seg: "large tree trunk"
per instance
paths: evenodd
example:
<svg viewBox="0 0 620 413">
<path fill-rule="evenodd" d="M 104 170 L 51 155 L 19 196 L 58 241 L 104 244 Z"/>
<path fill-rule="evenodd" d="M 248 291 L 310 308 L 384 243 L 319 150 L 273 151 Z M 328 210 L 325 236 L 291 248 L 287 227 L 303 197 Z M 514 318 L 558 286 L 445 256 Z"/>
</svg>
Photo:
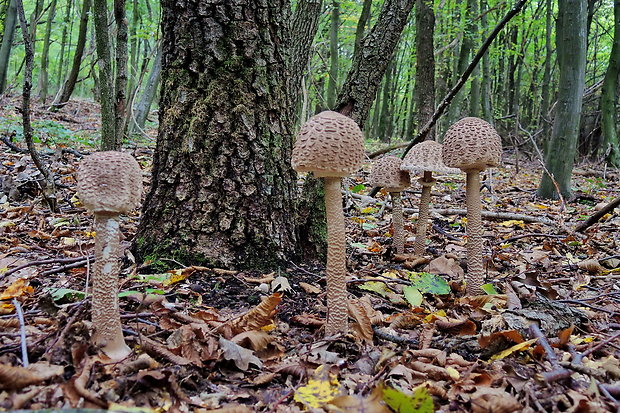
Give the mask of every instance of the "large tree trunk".
<svg viewBox="0 0 620 413">
<path fill-rule="evenodd" d="M 92 0 L 84 0 L 82 4 L 81 15 L 76 48 L 74 54 L 73 62 L 68 76 L 62 87 L 61 91 L 52 105 L 52 109 L 59 109 L 67 103 L 73 92 L 79 75 L 83 55 L 86 42 L 88 18 Z"/>
<path fill-rule="evenodd" d="M 138 257 L 173 257 L 182 262 L 214 264 L 229 267 L 273 267 L 293 254 L 295 245 L 293 196 L 296 184 L 296 175 L 290 165 L 292 142 L 290 107 L 287 97 L 287 64 L 286 21 L 289 6 L 287 0 L 233 0 L 216 3 L 204 0 L 162 0 L 163 61 L 159 132 L 155 156 L 151 190 L 146 199 L 141 223 L 136 238 Z"/>
<path fill-rule="evenodd" d="M 97 48 L 97 52 L 99 72 L 99 90 L 101 109 L 101 150 L 116 150 L 120 148 L 120 141 L 117 141 L 117 136 L 115 132 L 115 121 L 113 75 L 110 47 L 110 43 L 107 12 L 107 0 L 93 0 L 93 14 Z"/>
<path fill-rule="evenodd" d="M 602 140 L 599 150 L 599 155 L 605 156 L 610 165 L 616 167 L 620 166 L 620 152 L 616 121 L 616 105 L 617 97 L 616 93 L 618 86 L 618 78 L 620 71 L 620 0 L 614 0 L 614 39 L 607 69 L 602 88 L 601 99 L 601 118 Z"/>
<path fill-rule="evenodd" d="M 409 14 L 415 3 L 415 0 L 386 0 L 378 20 L 362 42 L 360 52 L 353 56 L 352 65 L 339 95 L 336 110 L 350 117 L 363 127 L 365 123 L 368 113 L 377 93 L 377 89 L 385 72 L 408 19 Z"/>
<path fill-rule="evenodd" d="M 585 79 L 586 49 L 586 30 L 587 4 L 586 0 L 564 0 L 559 3 L 559 9 L 556 30 L 556 38 L 558 61 L 560 72 L 559 87 L 556 111 L 551 138 L 545 154 L 545 162 L 547 170 L 553 175 L 561 193 L 565 198 L 570 199 L 572 195 L 571 188 L 571 177 L 579 131 L 579 125 L 582 108 L 582 102 Z M 538 189 L 538 195 L 544 198 L 558 198 L 553 180 L 545 173 Z"/>
<path fill-rule="evenodd" d="M 2 43 L 0 46 L 0 94 L 3 93 L 6 86 L 6 82 L 11 50 L 17 18 L 15 0 L 10 0 L 7 9 L 4 24 L 4 33 L 2 37 Z"/>
<path fill-rule="evenodd" d="M 435 18 L 432 6 L 432 2 L 428 0 L 417 0 L 416 5 L 416 75 L 415 88 L 417 123 L 419 128 L 428 122 L 432 116 L 435 110 L 435 70 L 434 47 L 434 36 Z M 434 127 L 429 134 L 427 139 L 434 140 Z"/>
</svg>

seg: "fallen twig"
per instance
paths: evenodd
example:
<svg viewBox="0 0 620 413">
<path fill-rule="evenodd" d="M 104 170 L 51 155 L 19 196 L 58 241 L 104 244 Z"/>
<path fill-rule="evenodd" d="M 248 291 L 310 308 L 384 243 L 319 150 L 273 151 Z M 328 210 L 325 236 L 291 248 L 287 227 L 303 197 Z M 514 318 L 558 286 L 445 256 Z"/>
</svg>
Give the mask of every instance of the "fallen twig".
<svg viewBox="0 0 620 413">
<path fill-rule="evenodd" d="M 28 351 L 26 338 L 25 323 L 24 316 L 22 310 L 21 305 L 18 300 L 14 298 L 12 302 L 16 310 L 17 315 L 20 325 L 21 348 L 22 354 L 22 363 L 23 367 L 27 368 L 29 366 Z"/>
<path fill-rule="evenodd" d="M 620 196 L 607 204 L 602 208 L 586 220 L 582 222 L 576 226 L 575 231 L 581 232 L 588 228 L 597 222 L 605 215 L 613 211 L 616 207 L 620 206 Z"/>
<path fill-rule="evenodd" d="M 83 261 L 87 259 L 94 261 L 94 256 L 87 257 L 81 256 L 80 257 L 66 258 L 55 258 L 42 260 L 32 261 L 7 270 L 4 274 L 4 276 L 8 276 L 22 269 L 32 266 L 49 264 L 58 263 L 74 263 L 79 261 Z"/>
<path fill-rule="evenodd" d="M 537 324 L 533 323 L 529 328 L 530 333 L 533 337 L 538 339 L 538 344 L 544 349 L 547 359 L 551 364 L 553 368 L 552 371 L 543 373 L 542 376 L 547 383 L 549 383 L 570 377 L 572 372 L 562 367 L 559 362 L 556 354 Z"/>
</svg>

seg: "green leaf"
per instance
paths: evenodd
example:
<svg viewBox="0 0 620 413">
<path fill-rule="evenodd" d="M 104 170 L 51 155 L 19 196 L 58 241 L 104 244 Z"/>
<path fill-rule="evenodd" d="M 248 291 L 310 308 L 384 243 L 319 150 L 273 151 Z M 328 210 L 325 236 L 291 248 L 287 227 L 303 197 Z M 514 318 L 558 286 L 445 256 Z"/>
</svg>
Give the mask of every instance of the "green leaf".
<svg viewBox="0 0 620 413">
<path fill-rule="evenodd" d="M 433 413 L 435 410 L 432 398 L 425 387 L 419 387 L 415 390 L 413 395 L 409 395 L 405 394 L 399 390 L 388 387 L 383 389 L 383 399 L 388 406 L 397 413 Z"/>
<path fill-rule="evenodd" d="M 489 283 L 485 284 L 484 283 L 481 287 L 482 290 L 489 295 L 497 295 L 498 293 L 493 284 Z"/>
<path fill-rule="evenodd" d="M 363 223 L 362 224 L 362 229 L 366 230 L 370 230 L 375 229 L 377 228 L 377 224 L 365 222 Z"/>
<path fill-rule="evenodd" d="M 409 273 L 409 277 L 411 282 L 412 287 L 414 287 L 422 293 L 427 293 L 439 295 L 445 295 L 450 293 L 450 288 L 448 284 L 444 279 L 439 276 L 424 272 L 419 273 Z"/>
<path fill-rule="evenodd" d="M 364 249 L 362 250 L 367 250 L 368 248 L 367 244 L 356 242 L 354 243 L 350 243 L 351 246 L 357 248 Z"/>
<path fill-rule="evenodd" d="M 63 288 L 49 288 L 45 289 L 51 294 L 53 300 L 56 301 L 66 300 L 67 301 L 75 301 L 84 299 L 86 296 L 86 292 L 71 289 Z"/>
<path fill-rule="evenodd" d="M 351 190 L 354 193 L 359 193 L 365 190 L 366 188 L 364 184 L 359 184 L 352 187 Z"/>
<path fill-rule="evenodd" d="M 414 307 L 419 307 L 422 303 L 423 299 L 422 295 L 418 289 L 412 286 L 407 286 L 403 288 L 403 293 L 406 300 Z"/>
</svg>

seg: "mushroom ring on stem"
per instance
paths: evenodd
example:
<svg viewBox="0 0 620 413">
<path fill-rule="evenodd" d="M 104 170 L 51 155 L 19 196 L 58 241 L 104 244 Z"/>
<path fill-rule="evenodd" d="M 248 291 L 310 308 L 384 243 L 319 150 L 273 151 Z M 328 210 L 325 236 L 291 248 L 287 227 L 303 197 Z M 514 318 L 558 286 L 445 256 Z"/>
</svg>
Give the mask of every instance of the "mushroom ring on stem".
<svg viewBox="0 0 620 413">
<path fill-rule="evenodd" d="M 461 172 L 456 168 L 451 168 L 445 165 L 442 159 L 442 144 L 429 140 L 417 144 L 409 151 L 403 160 L 401 165 L 401 169 L 409 172 L 412 181 L 416 173 L 422 173 L 423 175 L 418 181 L 422 187 L 414 248 L 414 253 L 418 256 L 422 256 L 425 251 L 426 234 L 428 225 L 432 185 L 437 181 L 432 178 L 432 172 L 447 174 L 455 174 Z"/>
<path fill-rule="evenodd" d="M 384 156 L 373 163 L 369 179 L 371 185 L 381 187 L 391 194 L 392 202 L 392 217 L 394 230 L 393 239 L 393 245 L 397 254 L 404 254 L 404 235 L 403 212 L 401 198 L 401 192 L 410 187 L 409 174 L 405 171 L 401 170 L 401 159 L 395 156 Z"/>
<path fill-rule="evenodd" d="M 479 173 L 487 168 L 498 166 L 501 160 L 502 149 L 500 136 L 490 124 L 482 119 L 471 117 L 466 117 L 453 124 L 445 134 L 442 153 L 443 161 L 447 166 L 458 168 L 466 173 L 467 235 L 467 257 L 466 294 L 471 295 L 483 294 L 481 287 L 484 283 L 483 250 L 480 189 L 480 180 Z"/>
<path fill-rule="evenodd" d="M 325 200 L 327 227 L 327 263 L 326 268 L 327 290 L 327 320 L 325 330 L 326 337 L 341 333 L 346 334 L 348 330 L 348 307 L 346 287 L 345 229 L 341 190 L 341 178 L 354 172 L 360 167 L 364 154 L 363 135 L 358 125 L 351 119 L 337 112 L 325 111 L 314 116 L 302 125 L 293 149 L 292 158 L 292 167 L 299 172 L 313 172 L 315 176 L 323 178 L 325 183 Z"/>
<path fill-rule="evenodd" d="M 94 214 L 94 228 L 96 232 L 95 245 L 95 262 L 93 268 L 92 321 L 95 329 L 93 340 L 107 356 L 114 360 L 119 360 L 128 356 L 131 351 L 124 341 L 120 319 L 118 300 L 118 283 L 120 247 L 119 215 L 129 212 L 138 206 L 142 192 L 142 177 L 140 168 L 136 160 L 129 154 L 112 151 L 94 153 L 84 158 L 78 168 L 78 193 L 81 201 L 85 208 Z"/>
</svg>

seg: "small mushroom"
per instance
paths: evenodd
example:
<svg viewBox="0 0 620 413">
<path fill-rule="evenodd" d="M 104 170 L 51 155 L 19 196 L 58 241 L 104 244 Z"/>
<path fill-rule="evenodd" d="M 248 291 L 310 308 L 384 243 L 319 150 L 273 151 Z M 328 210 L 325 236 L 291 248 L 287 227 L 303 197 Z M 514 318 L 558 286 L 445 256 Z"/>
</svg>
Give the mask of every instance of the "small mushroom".
<svg viewBox="0 0 620 413">
<path fill-rule="evenodd" d="M 325 185 L 325 200 L 327 227 L 327 263 L 326 268 L 327 290 L 327 319 L 325 331 L 326 337 L 348 332 L 348 308 L 346 287 L 345 231 L 341 189 L 341 177 L 348 175 L 359 168 L 364 155 L 363 135 L 358 125 L 351 119 L 339 113 L 331 111 L 325 111 L 312 117 L 302 126 L 294 146 L 292 156 L 292 167 L 299 172 L 313 172 L 315 176 L 323 178 Z"/>
<path fill-rule="evenodd" d="M 468 295 L 477 295 L 483 293 L 481 287 L 484 282 L 482 226 L 481 215 L 480 182 L 479 173 L 487 168 L 498 166 L 501 160 L 502 149 L 500 136 L 490 124 L 482 119 L 471 117 L 466 117 L 453 124 L 445 134 L 442 153 L 443 161 L 447 166 L 458 168 L 466 173 L 467 234 L 467 260 L 466 291 Z"/>
<path fill-rule="evenodd" d="M 403 212 L 401 198 L 401 192 L 410 186 L 408 173 L 401 170 L 401 159 L 395 156 L 385 156 L 374 162 L 370 174 L 369 180 L 371 185 L 383 187 L 390 194 L 392 201 L 392 217 L 394 230 L 393 239 L 393 244 L 397 254 L 404 254 L 404 245 Z"/>
<path fill-rule="evenodd" d="M 85 208 L 94 214 L 94 228 L 96 232 L 95 247 L 95 261 L 93 269 L 92 321 L 95 329 L 93 340 L 107 356 L 114 360 L 120 360 L 129 355 L 131 351 L 124 341 L 121 325 L 118 301 L 118 283 L 120 247 L 119 215 L 130 211 L 137 207 L 140 201 L 142 190 L 142 179 L 140 167 L 137 162 L 131 155 L 113 151 L 95 153 L 84 158 L 78 168 L 78 191 L 80 199 Z"/>
<path fill-rule="evenodd" d="M 416 237 L 414 247 L 414 253 L 419 256 L 423 255 L 425 251 L 425 242 L 429 216 L 429 210 L 432 187 L 436 181 L 432 176 L 432 172 L 451 174 L 459 173 L 459 169 L 447 167 L 442 160 L 442 144 L 430 140 L 419 143 L 412 147 L 403 160 L 401 165 L 401 169 L 409 172 L 412 180 L 415 174 L 422 172 L 423 176 L 417 180 L 422 186 L 422 190 L 420 199 L 418 219 L 416 231 Z"/>
</svg>

